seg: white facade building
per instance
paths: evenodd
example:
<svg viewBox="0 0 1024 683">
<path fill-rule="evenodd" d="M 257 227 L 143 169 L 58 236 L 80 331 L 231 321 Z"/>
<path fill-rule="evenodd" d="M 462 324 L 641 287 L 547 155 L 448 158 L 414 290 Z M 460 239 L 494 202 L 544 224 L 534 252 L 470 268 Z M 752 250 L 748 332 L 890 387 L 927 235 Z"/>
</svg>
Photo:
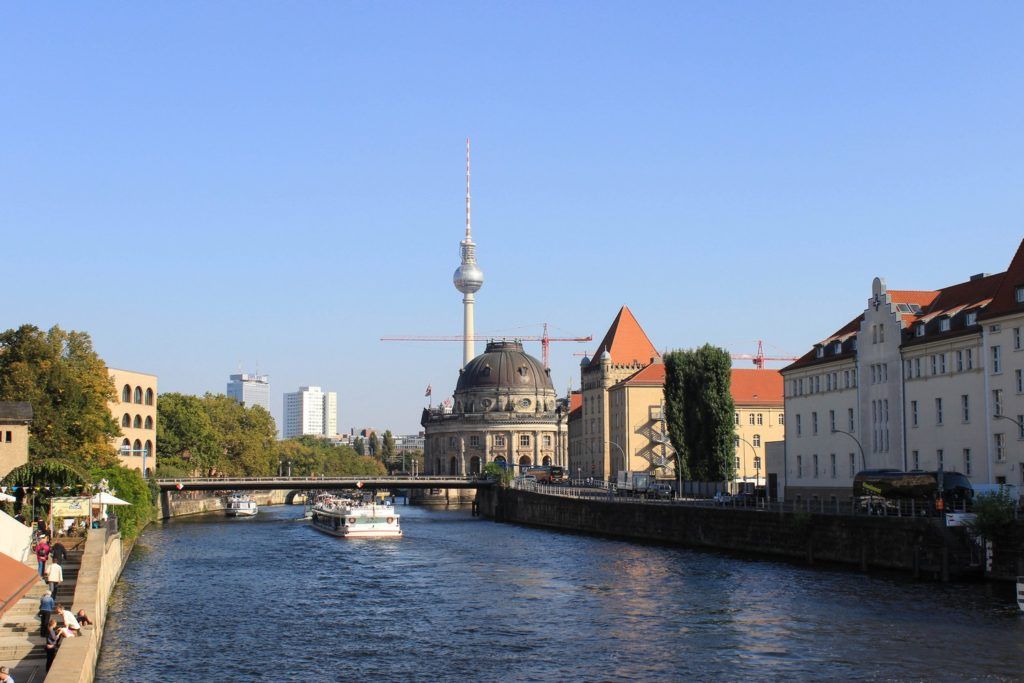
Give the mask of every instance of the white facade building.
<svg viewBox="0 0 1024 683">
<path fill-rule="evenodd" d="M 783 371 L 787 420 L 781 482 L 785 498 L 849 499 L 854 474 L 862 469 L 943 470 L 963 473 L 975 484 L 1024 484 L 1024 241 L 1005 272 L 992 275 L 979 274 L 963 282 L 932 291 L 887 289 L 883 280 L 875 278 L 866 310 Z"/>
<path fill-rule="evenodd" d="M 282 433 L 285 439 L 307 435 L 327 437 L 334 437 L 337 432 L 337 396 L 335 392 L 324 392 L 320 386 L 302 386 L 297 392 L 285 393 L 283 398 L 284 418 Z"/>
<path fill-rule="evenodd" d="M 247 407 L 260 406 L 270 412 L 270 394 L 269 379 L 268 375 L 248 374 L 230 374 L 226 394 L 231 398 Z"/>
</svg>

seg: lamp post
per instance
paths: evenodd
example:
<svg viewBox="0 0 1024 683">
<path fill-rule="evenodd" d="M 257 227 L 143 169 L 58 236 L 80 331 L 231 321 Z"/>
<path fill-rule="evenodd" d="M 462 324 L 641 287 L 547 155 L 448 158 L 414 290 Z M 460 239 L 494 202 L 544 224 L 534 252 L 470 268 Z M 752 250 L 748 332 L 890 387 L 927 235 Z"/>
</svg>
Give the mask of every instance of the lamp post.
<svg viewBox="0 0 1024 683">
<path fill-rule="evenodd" d="M 626 457 L 624 452 L 621 446 L 620 446 L 615 442 L 609 440 L 608 444 L 615 446 L 619 450 L 621 457 L 622 461 L 623 471 L 628 470 L 628 465 Z"/>
<path fill-rule="evenodd" d="M 851 438 L 857 445 L 860 451 L 862 462 L 862 470 L 867 470 L 865 454 L 863 447 L 858 439 L 851 433 L 840 429 L 832 428 L 831 432 L 844 434 Z"/>
<path fill-rule="evenodd" d="M 751 447 L 755 463 L 759 465 L 757 458 L 756 447 L 752 443 L 740 436 L 734 435 L 736 439 Z M 757 473 L 755 476 L 755 489 L 759 484 L 759 472 L 760 468 L 758 465 L 757 469 Z M 744 476 L 744 483 L 746 482 L 746 478 L 745 474 L 746 470 L 745 460 L 743 464 Z"/>
</svg>

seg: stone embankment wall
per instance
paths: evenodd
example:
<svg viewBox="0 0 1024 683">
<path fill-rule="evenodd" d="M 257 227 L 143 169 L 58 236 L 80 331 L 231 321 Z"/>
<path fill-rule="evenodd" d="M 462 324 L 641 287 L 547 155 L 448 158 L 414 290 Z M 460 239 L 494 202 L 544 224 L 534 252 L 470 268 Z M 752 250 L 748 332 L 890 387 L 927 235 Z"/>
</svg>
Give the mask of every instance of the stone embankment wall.
<svg viewBox="0 0 1024 683">
<path fill-rule="evenodd" d="M 160 497 L 160 515 L 162 519 L 220 511 L 224 510 L 225 502 L 225 497 L 204 492 L 163 492 Z M 289 491 L 283 490 L 250 493 L 258 505 L 273 505 L 284 504 Z"/>
<path fill-rule="evenodd" d="M 841 516 L 810 513 L 784 513 L 756 510 L 577 499 L 495 487 L 478 491 L 480 513 L 497 520 L 574 531 L 721 550 L 760 554 L 809 562 L 834 562 L 860 567 L 913 572 L 917 576 L 943 579 L 980 572 L 979 555 L 963 528 L 945 528 L 938 519 Z"/>
<path fill-rule="evenodd" d="M 47 683 L 92 683 L 101 644 L 109 597 L 122 569 L 124 562 L 121 538 L 118 533 L 108 537 L 106 529 L 91 529 L 85 544 L 76 584 L 72 612 L 83 608 L 93 621 L 95 625 L 85 627 L 78 637 L 65 639 L 46 678 Z"/>
<path fill-rule="evenodd" d="M 986 574 L 990 578 L 1008 581 L 1016 581 L 1018 576 L 1024 576 L 1024 520 L 1019 520 L 992 539 L 992 569 Z"/>
</svg>

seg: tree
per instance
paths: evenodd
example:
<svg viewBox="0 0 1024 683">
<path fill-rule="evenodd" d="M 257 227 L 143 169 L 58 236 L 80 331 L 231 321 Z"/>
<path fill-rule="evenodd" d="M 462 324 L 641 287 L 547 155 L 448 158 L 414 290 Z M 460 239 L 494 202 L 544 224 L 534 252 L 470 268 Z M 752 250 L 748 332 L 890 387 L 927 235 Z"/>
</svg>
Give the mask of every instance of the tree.
<svg viewBox="0 0 1024 683">
<path fill-rule="evenodd" d="M 269 412 L 260 406 L 247 407 L 224 395 L 207 393 L 202 401 L 215 433 L 220 453 L 217 463 L 217 469 L 229 475 L 248 476 L 264 476 L 276 474 L 277 460 L 274 449 L 276 434 L 276 426 Z"/>
<path fill-rule="evenodd" d="M 698 349 L 675 351 L 666 355 L 665 407 L 669 436 L 677 455 L 677 464 L 684 478 L 705 481 L 722 481 L 731 479 L 735 476 L 734 419 L 734 405 L 731 394 L 731 357 L 726 350 L 706 344 Z"/>
<path fill-rule="evenodd" d="M 371 432 L 367 442 L 368 450 L 368 455 L 375 457 L 377 456 L 379 449 L 379 442 L 377 436 L 375 432 Z"/>
<path fill-rule="evenodd" d="M 117 506 L 115 514 L 118 518 L 119 530 L 126 539 L 134 538 L 151 521 L 156 518 L 156 511 L 154 490 L 146 483 L 137 469 L 131 469 L 119 466 L 94 468 L 91 473 L 94 483 L 105 479 L 111 493 L 129 503 L 129 506 Z"/>
<path fill-rule="evenodd" d="M 218 460 L 220 451 L 217 436 L 202 399 L 195 396 L 176 393 L 161 394 L 157 406 L 157 460 L 159 469 L 172 468 L 205 475 Z"/>
<path fill-rule="evenodd" d="M 30 429 L 30 455 L 31 459 L 60 458 L 85 464 L 113 464 L 116 460 L 112 440 L 121 433 L 110 412 L 108 402 L 117 396 L 105 364 L 94 350 L 90 336 L 85 332 L 67 331 L 55 326 L 45 333 L 33 325 L 24 325 L 0 334 L 0 400 L 27 401 L 32 404 L 34 417 Z"/>
<path fill-rule="evenodd" d="M 361 456 L 366 454 L 366 447 L 365 440 L 361 437 L 356 437 L 353 443 L 353 447 L 357 454 Z"/>
<path fill-rule="evenodd" d="M 389 428 L 384 434 L 381 446 L 381 459 L 386 462 L 391 462 L 395 454 L 396 448 L 393 436 Z"/>
<path fill-rule="evenodd" d="M 320 475 L 329 476 L 340 476 L 381 475 L 386 474 L 386 469 L 381 462 L 370 457 L 357 454 L 354 449 L 343 445 L 335 446 L 325 439 L 309 436 L 304 436 L 280 442 L 276 445 L 276 462 L 286 461 L 290 462 L 293 475 L 300 476 Z"/>
</svg>

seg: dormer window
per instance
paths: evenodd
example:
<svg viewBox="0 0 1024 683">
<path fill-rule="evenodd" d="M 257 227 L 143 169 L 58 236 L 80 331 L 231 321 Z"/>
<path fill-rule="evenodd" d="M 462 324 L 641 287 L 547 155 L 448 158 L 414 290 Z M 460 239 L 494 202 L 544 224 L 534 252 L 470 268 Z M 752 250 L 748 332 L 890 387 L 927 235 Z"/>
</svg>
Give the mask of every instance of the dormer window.
<svg viewBox="0 0 1024 683">
<path fill-rule="evenodd" d="M 944 316 L 939 322 L 939 327 L 940 331 L 945 332 L 950 330 L 950 318 Z"/>
<path fill-rule="evenodd" d="M 818 347 L 817 345 L 815 352 L 816 358 L 822 358 L 824 355 L 824 347 L 819 345 Z"/>
<path fill-rule="evenodd" d="M 924 336 L 925 332 L 925 324 L 923 322 L 915 324 L 915 336 L 920 337 Z"/>
<path fill-rule="evenodd" d="M 1018 285 L 1015 289 L 1015 295 L 1017 303 L 1024 303 L 1024 285 Z"/>
<path fill-rule="evenodd" d="M 840 341 L 836 341 L 833 348 L 833 353 L 838 354 L 840 354 L 842 350 L 842 344 Z"/>
<path fill-rule="evenodd" d="M 965 317 L 965 323 L 967 326 L 976 324 L 977 318 L 977 312 L 968 312 Z"/>
<path fill-rule="evenodd" d="M 480 374 L 484 377 L 489 377 L 491 373 L 491 368 L 489 365 L 485 365 L 485 366 Z"/>
</svg>

